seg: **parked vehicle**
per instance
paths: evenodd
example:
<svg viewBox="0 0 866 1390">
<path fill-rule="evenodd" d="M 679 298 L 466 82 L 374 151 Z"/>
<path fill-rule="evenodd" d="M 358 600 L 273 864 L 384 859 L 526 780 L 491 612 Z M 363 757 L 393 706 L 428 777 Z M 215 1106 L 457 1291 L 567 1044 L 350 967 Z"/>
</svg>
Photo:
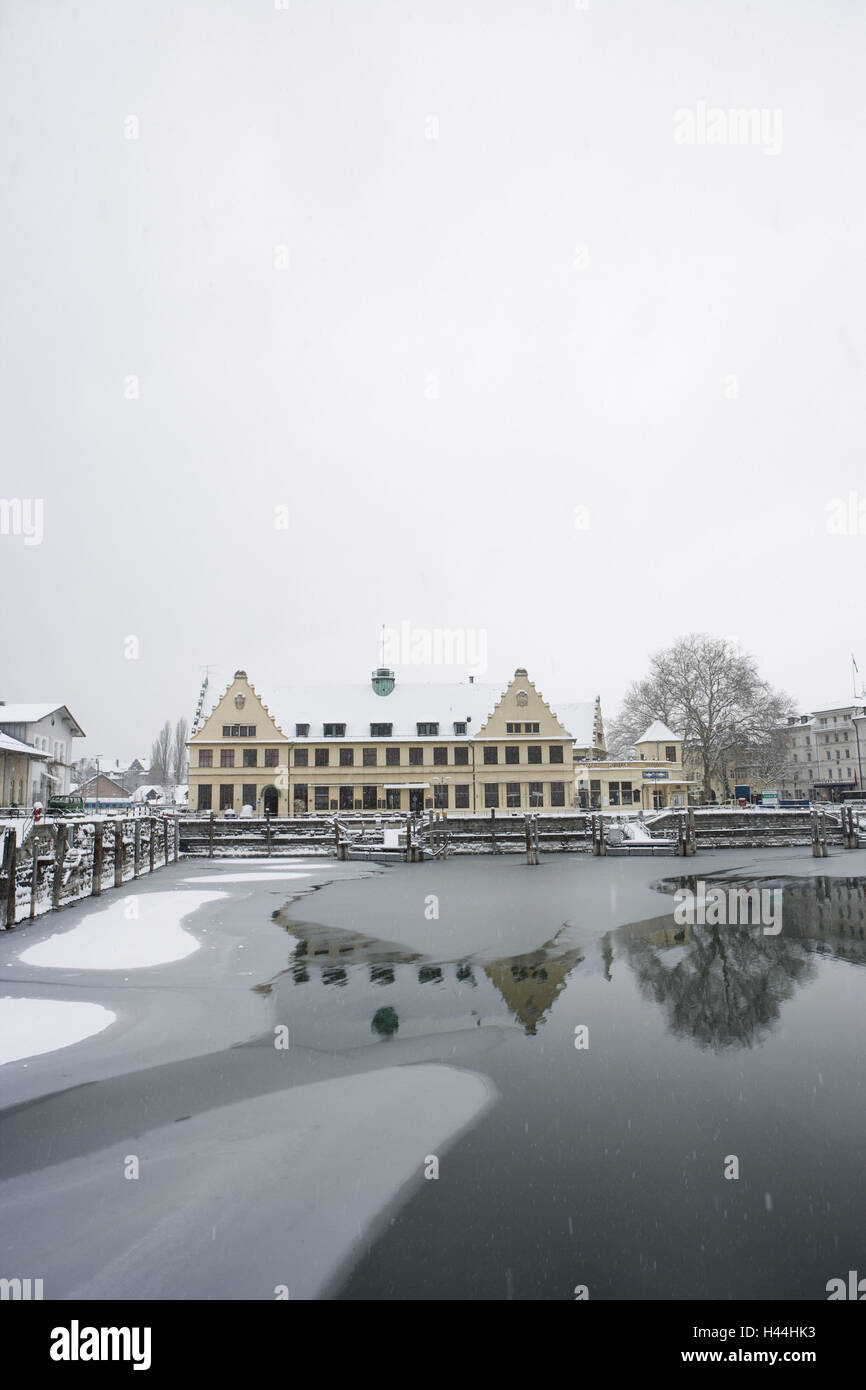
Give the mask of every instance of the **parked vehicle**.
<svg viewBox="0 0 866 1390">
<path fill-rule="evenodd" d="M 50 798 L 47 807 L 47 811 L 52 814 L 84 814 L 84 801 L 80 796 L 72 795 L 58 795 Z"/>
</svg>

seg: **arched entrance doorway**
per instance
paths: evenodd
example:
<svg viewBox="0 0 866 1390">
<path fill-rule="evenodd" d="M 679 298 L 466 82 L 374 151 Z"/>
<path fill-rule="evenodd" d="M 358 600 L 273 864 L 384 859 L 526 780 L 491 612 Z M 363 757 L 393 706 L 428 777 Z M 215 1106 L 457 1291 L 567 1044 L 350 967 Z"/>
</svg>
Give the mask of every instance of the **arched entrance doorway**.
<svg viewBox="0 0 866 1390">
<path fill-rule="evenodd" d="M 276 787 L 271 786 L 263 789 L 263 809 L 265 814 L 278 814 L 279 794 Z"/>
</svg>

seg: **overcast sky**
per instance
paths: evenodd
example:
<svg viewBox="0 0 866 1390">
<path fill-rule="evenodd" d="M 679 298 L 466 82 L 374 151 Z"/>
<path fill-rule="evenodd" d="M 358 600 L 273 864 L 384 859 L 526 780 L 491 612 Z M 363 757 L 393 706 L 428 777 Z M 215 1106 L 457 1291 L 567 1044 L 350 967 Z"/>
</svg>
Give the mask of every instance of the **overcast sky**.
<svg viewBox="0 0 866 1390">
<path fill-rule="evenodd" d="M 43 501 L 42 544 L 0 534 L 4 643 L 0 699 L 65 701 L 104 758 L 146 753 L 163 719 L 192 714 L 205 664 L 217 688 L 241 666 L 263 692 L 280 683 L 366 680 L 377 661 L 380 624 L 485 634 L 488 680 L 504 681 L 523 664 L 545 696 L 581 700 L 600 694 L 608 718 L 652 651 L 690 630 L 733 636 L 758 657 L 762 672 L 806 708 L 850 694 L 852 650 L 866 676 L 862 597 L 866 547 L 863 79 L 866 11 L 858 2 L 639 0 L 384 0 L 206 0 L 3 0 L 0 49 L 3 167 L 2 497 Z M 863 501 L 863 534 L 828 532 L 829 506 Z M 737 144 L 737 108 L 764 112 L 763 135 Z M 707 109 L 714 118 L 728 144 L 705 143 Z"/>
</svg>

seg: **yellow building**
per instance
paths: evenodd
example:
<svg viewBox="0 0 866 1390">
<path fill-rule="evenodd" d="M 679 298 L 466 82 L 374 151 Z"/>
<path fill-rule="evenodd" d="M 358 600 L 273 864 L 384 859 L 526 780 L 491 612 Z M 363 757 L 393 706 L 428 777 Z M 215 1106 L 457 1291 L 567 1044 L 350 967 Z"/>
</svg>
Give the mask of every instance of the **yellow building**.
<svg viewBox="0 0 866 1390">
<path fill-rule="evenodd" d="M 574 808 L 574 749 L 589 757 L 604 752 L 604 739 L 599 701 L 550 707 L 521 667 L 506 688 L 475 683 L 399 684 L 389 669 L 374 670 L 370 685 L 286 688 L 265 704 L 243 670 L 239 671 L 199 731 L 190 739 L 189 805 L 192 810 L 239 813 L 246 804 L 257 814 L 350 811 L 553 812 Z"/>
<path fill-rule="evenodd" d="M 684 807 L 688 804 L 688 791 L 699 784 L 689 778 L 683 766 L 681 738 L 673 733 L 660 721 L 655 720 L 635 744 L 635 758 L 620 760 L 594 759 L 576 762 L 575 770 L 578 806 L 605 811 L 615 809 L 649 810 Z"/>
</svg>

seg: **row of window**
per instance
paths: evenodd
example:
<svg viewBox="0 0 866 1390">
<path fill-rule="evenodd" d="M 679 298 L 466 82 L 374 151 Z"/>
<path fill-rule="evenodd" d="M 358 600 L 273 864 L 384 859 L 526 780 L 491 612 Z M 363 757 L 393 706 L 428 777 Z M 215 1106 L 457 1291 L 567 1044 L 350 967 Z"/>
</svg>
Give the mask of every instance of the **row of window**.
<svg viewBox="0 0 866 1390">
<path fill-rule="evenodd" d="M 258 767 L 258 748 L 243 748 L 242 753 L 242 767 Z M 220 768 L 233 768 L 235 764 L 235 750 L 222 748 L 220 752 Z M 213 750 L 201 748 L 199 752 L 198 767 L 203 768 L 210 768 L 214 767 L 213 756 Z M 277 767 L 279 763 L 279 750 L 275 748 L 265 748 L 264 753 L 264 767 Z"/>
<path fill-rule="evenodd" d="M 510 734 L 520 734 L 521 732 L 529 734 L 538 734 L 540 727 L 538 722 L 532 723 L 527 722 L 523 724 L 519 723 L 507 723 L 506 728 L 506 732 Z"/>
<path fill-rule="evenodd" d="M 424 809 L 423 789 L 385 788 L 383 797 L 376 786 L 358 788 L 350 787 L 316 787 L 312 789 L 312 810 L 401 810 L 401 792 L 409 792 L 409 809 Z M 485 809 L 521 809 L 521 783 L 489 784 L 483 785 L 483 802 Z M 453 809 L 471 809 L 471 785 L 467 784 L 433 786 L 432 807 L 445 810 L 451 809 L 451 792 L 454 792 Z M 529 808 L 542 808 L 544 804 L 544 782 L 531 782 L 526 785 Z M 294 810 L 310 810 L 309 787 L 305 784 L 296 784 L 293 790 Z M 554 782 L 549 784 L 549 806 L 565 807 L 566 783 Z M 197 808 L 203 812 L 213 809 L 213 787 L 205 784 L 198 786 Z M 220 810 L 233 808 L 236 789 L 233 784 L 221 784 L 218 789 Z M 256 784 L 244 784 L 241 788 L 241 804 L 256 807 Z"/>
<path fill-rule="evenodd" d="M 425 761 L 425 748 L 411 746 L 408 750 L 408 766 L 422 766 Z M 541 764 L 543 760 L 542 745 L 525 745 L 526 761 L 531 764 Z M 362 748 L 362 767 L 379 766 L 378 748 Z M 330 767 L 330 748 L 314 748 L 314 767 Z M 516 745 L 504 747 L 504 764 L 517 764 L 521 762 L 521 747 Z M 433 747 L 432 765 L 437 766 L 449 766 L 448 747 Z M 397 746 L 385 749 L 385 766 L 400 766 L 402 750 Z M 469 762 L 469 747 L 457 747 L 452 750 L 454 766 L 467 766 Z M 348 767 L 355 765 L 355 750 L 350 747 L 339 749 L 339 766 Z M 310 767 L 309 749 L 297 748 L 294 752 L 294 767 Z M 564 763 L 564 749 L 560 746 L 550 746 L 547 760 L 554 765 Z M 495 747 L 484 747 L 483 760 L 485 765 L 496 765 L 499 761 L 499 749 Z"/>
<path fill-rule="evenodd" d="M 222 735 L 224 738 L 231 737 L 245 737 L 256 738 L 256 725 L 222 725 Z"/>
<path fill-rule="evenodd" d="M 416 737 L 439 737 L 440 722 L 416 722 Z M 343 723 L 323 723 L 323 738 L 345 738 L 347 725 Z M 393 723 L 370 723 L 370 738 L 391 738 L 393 734 Z M 296 738 L 308 738 L 310 734 L 310 723 L 295 723 L 295 734 Z M 454 721 L 453 730 L 455 736 L 465 736 L 467 732 L 467 721 Z M 538 725 L 534 725 L 534 732 L 538 732 Z M 509 732 L 513 731 L 509 725 Z"/>
</svg>

